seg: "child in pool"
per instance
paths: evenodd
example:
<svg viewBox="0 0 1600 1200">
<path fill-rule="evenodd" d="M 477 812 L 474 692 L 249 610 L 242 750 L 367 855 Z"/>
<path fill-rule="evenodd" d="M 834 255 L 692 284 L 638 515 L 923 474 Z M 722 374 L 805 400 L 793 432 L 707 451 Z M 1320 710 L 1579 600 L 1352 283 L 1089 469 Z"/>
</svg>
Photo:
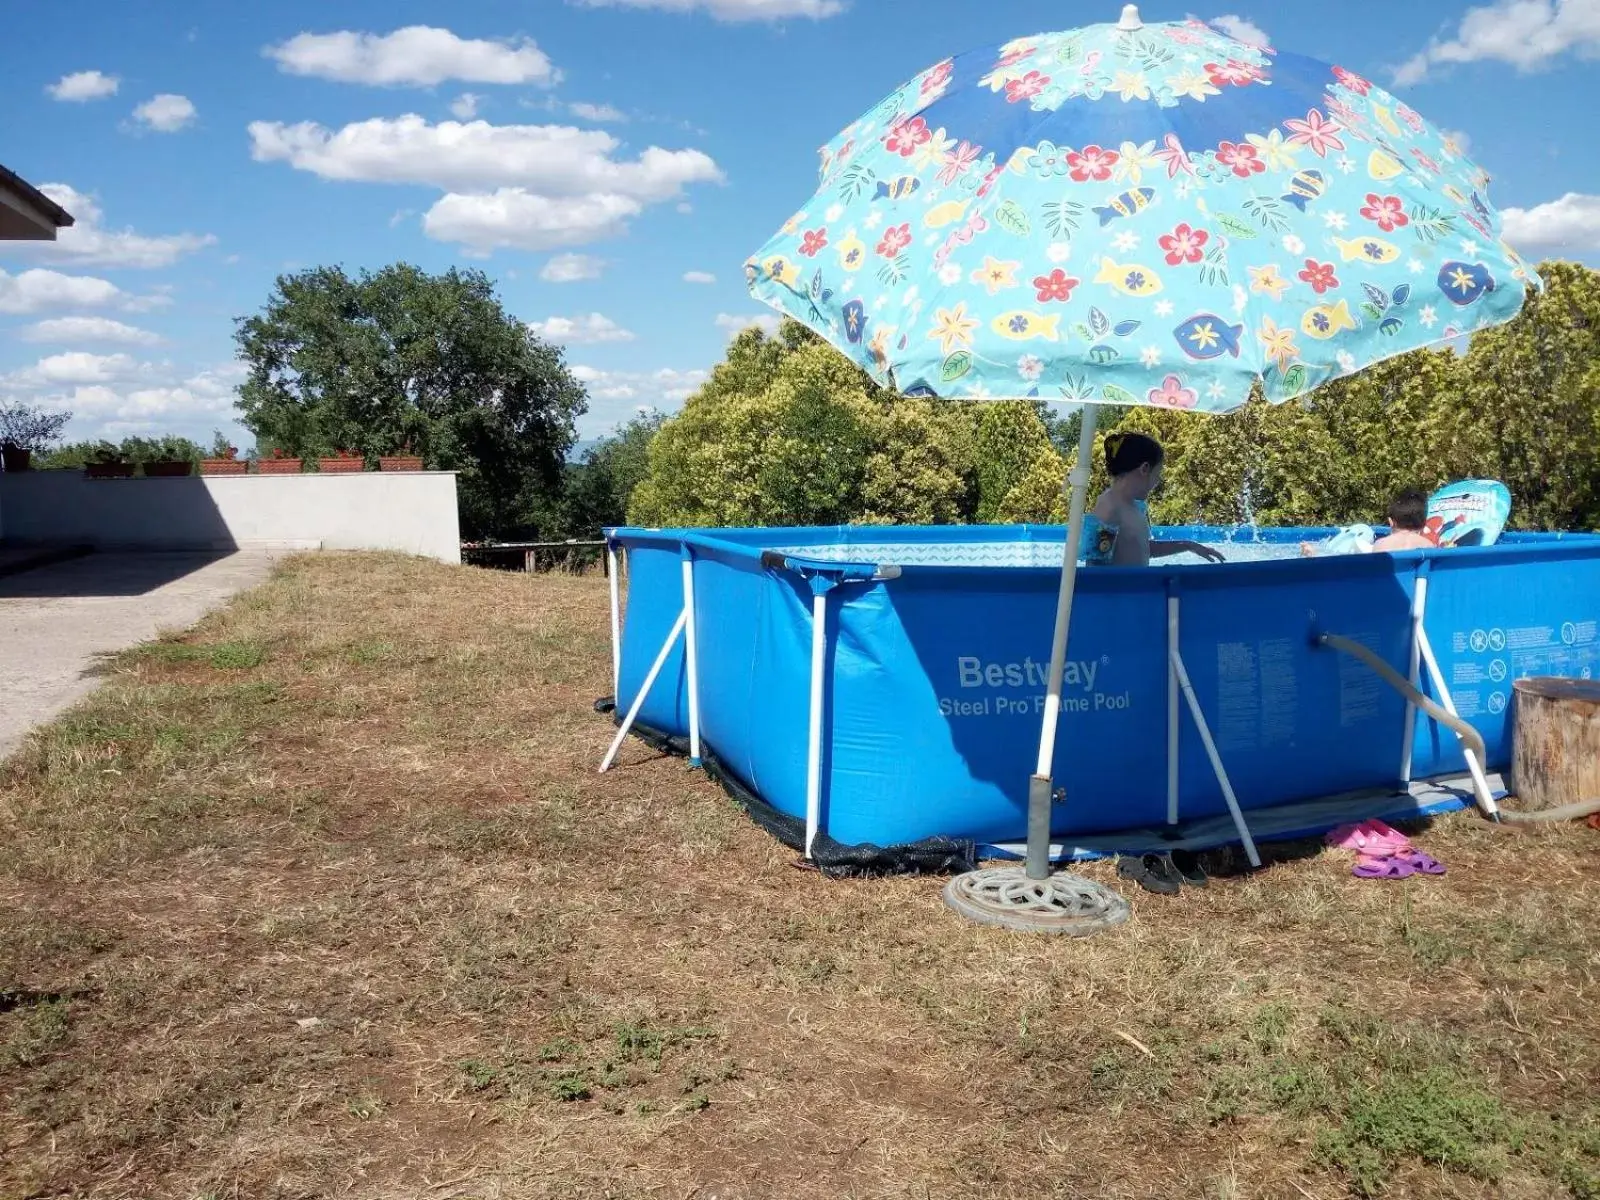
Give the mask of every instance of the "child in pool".
<svg viewBox="0 0 1600 1200">
<path fill-rule="evenodd" d="M 1146 500 L 1161 482 L 1165 458 L 1163 448 L 1157 440 L 1141 433 L 1114 433 L 1105 438 L 1104 451 L 1111 484 L 1099 498 L 1085 522 L 1086 561 L 1092 565 L 1145 566 L 1152 559 L 1188 552 L 1213 562 L 1224 562 L 1224 556 L 1214 548 L 1190 541 L 1151 541 Z"/>
<path fill-rule="evenodd" d="M 1358 544 L 1357 552 L 1378 553 L 1437 548 L 1438 542 L 1426 532 L 1428 496 L 1419 489 L 1405 489 L 1390 502 L 1387 512 L 1391 532 L 1367 545 Z M 1315 544 L 1302 543 L 1301 550 L 1303 556 L 1317 555 L 1322 549 Z M 1363 536 L 1370 537 L 1370 531 Z"/>
</svg>

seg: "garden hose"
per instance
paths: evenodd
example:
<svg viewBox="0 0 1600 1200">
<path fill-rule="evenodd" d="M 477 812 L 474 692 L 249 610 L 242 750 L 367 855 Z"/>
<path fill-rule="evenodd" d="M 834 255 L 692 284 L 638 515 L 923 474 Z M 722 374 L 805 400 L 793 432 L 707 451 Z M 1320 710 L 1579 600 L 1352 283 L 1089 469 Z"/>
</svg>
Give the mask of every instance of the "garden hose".
<svg viewBox="0 0 1600 1200">
<path fill-rule="evenodd" d="M 1486 748 L 1483 738 L 1475 728 L 1422 693 L 1369 648 L 1348 638 L 1334 634 L 1322 634 L 1317 637 L 1318 644 L 1347 653 L 1363 662 L 1417 707 L 1439 723 L 1449 728 L 1459 736 L 1467 750 L 1476 754 L 1480 764 L 1487 762 Z M 1578 820 L 1600 812 L 1600 797 L 1553 809 L 1536 812 L 1516 812 L 1501 808 L 1495 819 L 1512 822 L 1541 822 Z"/>
</svg>

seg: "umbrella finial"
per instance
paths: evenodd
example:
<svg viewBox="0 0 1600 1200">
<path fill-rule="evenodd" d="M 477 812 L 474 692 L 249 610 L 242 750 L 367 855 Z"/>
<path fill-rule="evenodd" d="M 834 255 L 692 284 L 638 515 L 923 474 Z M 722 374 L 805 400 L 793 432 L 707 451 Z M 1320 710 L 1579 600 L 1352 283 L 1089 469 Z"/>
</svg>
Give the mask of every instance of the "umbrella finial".
<svg viewBox="0 0 1600 1200">
<path fill-rule="evenodd" d="M 1143 24 L 1137 5 L 1133 4 L 1126 4 L 1123 8 L 1121 18 L 1118 25 L 1119 30 L 1129 31 L 1141 29 Z"/>
</svg>

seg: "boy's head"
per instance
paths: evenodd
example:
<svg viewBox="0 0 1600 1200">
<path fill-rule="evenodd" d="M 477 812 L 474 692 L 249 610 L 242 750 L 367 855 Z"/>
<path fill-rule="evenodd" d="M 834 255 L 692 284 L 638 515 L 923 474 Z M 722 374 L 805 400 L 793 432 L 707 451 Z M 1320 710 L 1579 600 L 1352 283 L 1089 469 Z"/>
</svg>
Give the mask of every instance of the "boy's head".
<svg viewBox="0 0 1600 1200">
<path fill-rule="evenodd" d="M 1133 432 L 1116 432 L 1105 437 L 1104 450 L 1108 474 L 1137 498 L 1148 496 L 1161 482 L 1165 455 L 1161 444 L 1155 439 L 1145 434 Z"/>
<path fill-rule="evenodd" d="M 1427 520 L 1427 495 L 1419 489 L 1408 489 L 1398 494 L 1389 505 L 1387 515 L 1392 529 L 1419 533 L 1423 531 Z"/>
</svg>

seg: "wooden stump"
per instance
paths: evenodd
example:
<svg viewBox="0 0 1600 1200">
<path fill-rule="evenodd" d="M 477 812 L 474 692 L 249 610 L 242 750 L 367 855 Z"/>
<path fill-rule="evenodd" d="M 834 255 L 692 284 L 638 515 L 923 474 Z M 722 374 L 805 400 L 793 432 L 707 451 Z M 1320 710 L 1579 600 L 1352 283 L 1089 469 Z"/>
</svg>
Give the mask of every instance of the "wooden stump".
<svg viewBox="0 0 1600 1200">
<path fill-rule="evenodd" d="M 1514 685 L 1514 738 L 1512 784 L 1519 810 L 1540 812 L 1600 797 L 1600 681 L 1542 677 L 1517 680 Z"/>
</svg>

